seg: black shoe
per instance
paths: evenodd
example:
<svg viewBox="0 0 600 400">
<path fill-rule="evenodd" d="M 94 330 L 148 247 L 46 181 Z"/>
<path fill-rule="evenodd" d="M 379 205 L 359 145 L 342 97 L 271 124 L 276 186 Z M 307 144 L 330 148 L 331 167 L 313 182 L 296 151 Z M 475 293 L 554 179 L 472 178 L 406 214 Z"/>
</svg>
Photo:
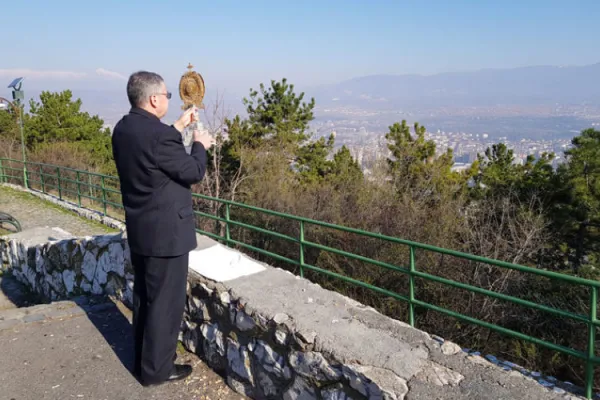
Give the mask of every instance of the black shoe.
<svg viewBox="0 0 600 400">
<path fill-rule="evenodd" d="M 192 366 L 185 364 L 175 364 L 173 370 L 170 375 L 167 379 L 167 381 L 172 381 L 181 380 L 186 378 L 191 374 L 193 370 Z"/>
<path fill-rule="evenodd" d="M 175 381 L 184 379 L 191 374 L 193 370 L 191 366 L 187 365 L 175 364 L 171 373 L 168 378 L 164 381 L 155 383 L 150 383 L 142 382 L 142 385 L 146 387 L 151 387 L 160 385 L 170 381 Z"/>
</svg>

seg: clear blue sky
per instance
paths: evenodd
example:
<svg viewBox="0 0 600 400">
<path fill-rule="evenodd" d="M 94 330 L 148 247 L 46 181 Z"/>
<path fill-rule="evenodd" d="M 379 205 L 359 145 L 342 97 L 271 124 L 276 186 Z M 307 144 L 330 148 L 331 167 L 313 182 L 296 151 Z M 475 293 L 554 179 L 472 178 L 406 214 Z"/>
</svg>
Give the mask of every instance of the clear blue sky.
<svg viewBox="0 0 600 400">
<path fill-rule="evenodd" d="M 566 0 L 562 1 L 512 0 L 376 1 L 361 0 L 243 1 L 170 1 L 107 0 L 99 1 L 68 0 L 40 1 L 1 1 L 2 29 L 3 38 L 0 42 L 0 79 L 16 70 L 60 71 L 88 74 L 77 78 L 98 86 L 96 69 L 101 68 L 126 76 L 137 69 L 155 70 L 175 82 L 190 60 L 203 75 L 206 81 L 220 87 L 245 88 L 285 76 L 299 86 L 333 82 L 368 74 L 432 73 L 495 67 L 499 68 L 533 65 L 579 65 L 600 62 L 600 0 Z M 62 79 L 54 75 L 42 75 L 38 79 Z"/>
</svg>

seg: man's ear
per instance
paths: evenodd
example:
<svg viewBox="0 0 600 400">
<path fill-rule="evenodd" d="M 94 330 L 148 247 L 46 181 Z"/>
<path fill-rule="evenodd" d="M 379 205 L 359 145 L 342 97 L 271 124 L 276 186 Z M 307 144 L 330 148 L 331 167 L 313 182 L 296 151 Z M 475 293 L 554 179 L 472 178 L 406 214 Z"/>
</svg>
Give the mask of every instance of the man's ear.
<svg viewBox="0 0 600 400">
<path fill-rule="evenodd" d="M 151 95 L 148 100 L 149 104 L 152 108 L 156 108 L 157 102 L 157 96 L 155 95 Z"/>
</svg>

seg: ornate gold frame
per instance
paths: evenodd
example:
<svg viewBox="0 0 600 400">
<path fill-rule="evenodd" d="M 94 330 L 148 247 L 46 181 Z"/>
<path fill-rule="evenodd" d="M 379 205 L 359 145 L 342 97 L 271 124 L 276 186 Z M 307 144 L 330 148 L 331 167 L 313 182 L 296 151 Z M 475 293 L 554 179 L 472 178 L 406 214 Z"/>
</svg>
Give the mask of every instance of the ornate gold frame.
<svg viewBox="0 0 600 400">
<path fill-rule="evenodd" d="M 184 104 L 181 108 L 185 110 L 194 105 L 200 109 L 204 109 L 204 104 L 202 103 L 205 93 L 205 86 L 203 78 L 198 72 L 192 71 L 193 66 L 190 62 L 188 66 L 189 71 L 187 72 L 181 77 L 179 85 L 179 94 Z"/>
</svg>

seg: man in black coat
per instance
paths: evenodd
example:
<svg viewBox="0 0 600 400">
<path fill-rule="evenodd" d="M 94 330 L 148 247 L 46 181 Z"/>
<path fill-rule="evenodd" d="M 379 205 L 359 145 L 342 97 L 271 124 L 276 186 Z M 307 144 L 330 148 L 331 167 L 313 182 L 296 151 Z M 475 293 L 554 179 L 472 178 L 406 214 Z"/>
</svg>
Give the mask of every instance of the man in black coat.
<svg viewBox="0 0 600 400">
<path fill-rule="evenodd" d="M 123 204 L 125 209 L 127 235 L 134 270 L 133 321 L 135 349 L 134 375 L 145 385 L 155 385 L 171 380 L 183 379 L 193 371 L 190 365 L 175 365 L 176 347 L 185 304 L 189 252 L 196 247 L 195 219 L 192 207 L 191 185 L 200 182 L 205 174 L 207 162 L 206 149 L 212 145 L 212 137 L 194 131 L 194 141 L 189 155 L 185 150 L 180 132 L 195 119 L 195 107 L 186 111 L 176 123 L 171 126 L 162 123 L 160 119 L 166 115 L 171 96 L 161 76 L 154 73 L 142 71 L 131 75 L 127 85 L 127 93 L 131 107 L 131 111 L 116 124 L 112 137 L 112 149 L 120 181 Z"/>
</svg>

